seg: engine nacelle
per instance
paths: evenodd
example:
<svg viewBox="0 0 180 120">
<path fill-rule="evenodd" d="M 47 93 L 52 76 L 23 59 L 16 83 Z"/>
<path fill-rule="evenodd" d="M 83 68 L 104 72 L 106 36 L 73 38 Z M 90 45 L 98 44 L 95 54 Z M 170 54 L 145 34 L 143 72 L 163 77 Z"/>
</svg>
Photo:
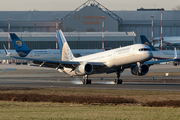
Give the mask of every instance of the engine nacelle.
<svg viewBox="0 0 180 120">
<path fill-rule="evenodd" d="M 142 64 L 139 69 L 138 65 L 136 65 L 136 66 L 131 68 L 131 73 L 134 75 L 140 76 L 145 75 L 147 74 L 149 70 L 149 66 L 145 64 Z"/>
<path fill-rule="evenodd" d="M 91 74 L 93 71 L 93 66 L 89 63 L 84 63 L 80 65 L 75 69 L 75 73 L 79 75 Z"/>
</svg>

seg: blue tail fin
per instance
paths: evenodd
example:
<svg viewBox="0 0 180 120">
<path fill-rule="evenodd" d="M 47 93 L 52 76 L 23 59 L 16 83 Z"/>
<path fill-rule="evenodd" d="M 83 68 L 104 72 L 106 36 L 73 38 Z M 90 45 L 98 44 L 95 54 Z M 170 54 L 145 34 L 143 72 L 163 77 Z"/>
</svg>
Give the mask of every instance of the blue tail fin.
<svg viewBox="0 0 180 120">
<path fill-rule="evenodd" d="M 157 51 L 151 44 L 149 41 L 146 37 L 147 36 L 141 35 L 140 34 L 141 43 L 147 45 L 151 48 L 152 51 Z"/>
<path fill-rule="evenodd" d="M 21 57 L 26 57 L 29 53 L 29 52 L 32 50 L 28 48 L 18 36 L 14 33 L 10 33 L 10 36 L 12 40 L 14 47 L 16 51 L 19 55 Z"/>
<path fill-rule="evenodd" d="M 61 57 L 60 55 L 62 61 L 67 61 L 74 60 L 74 57 L 70 48 L 69 47 L 69 46 L 64 36 L 64 35 L 61 30 L 58 30 L 57 33 L 58 40 L 60 52 Z"/>
</svg>

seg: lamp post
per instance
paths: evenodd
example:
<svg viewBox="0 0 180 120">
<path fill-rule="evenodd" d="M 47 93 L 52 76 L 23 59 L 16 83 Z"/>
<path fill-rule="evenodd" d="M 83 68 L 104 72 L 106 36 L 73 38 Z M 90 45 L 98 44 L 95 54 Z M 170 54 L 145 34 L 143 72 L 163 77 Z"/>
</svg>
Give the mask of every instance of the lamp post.
<svg viewBox="0 0 180 120">
<path fill-rule="evenodd" d="M 10 49 L 10 18 L 8 18 L 8 49 Z"/>
<path fill-rule="evenodd" d="M 153 17 L 155 16 L 151 15 L 152 19 L 152 39 L 151 43 L 152 41 L 152 47 L 153 45 Z"/>
<path fill-rule="evenodd" d="M 162 7 L 161 9 L 161 52 L 162 50 Z"/>
<path fill-rule="evenodd" d="M 102 49 L 104 49 L 104 22 L 105 16 L 102 16 Z"/>
<path fill-rule="evenodd" d="M 58 18 L 56 16 L 56 33 L 58 29 Z M 56 35 L 56 51 L 58 48 L 58 43 L 57 32 Z"/>
</svg>

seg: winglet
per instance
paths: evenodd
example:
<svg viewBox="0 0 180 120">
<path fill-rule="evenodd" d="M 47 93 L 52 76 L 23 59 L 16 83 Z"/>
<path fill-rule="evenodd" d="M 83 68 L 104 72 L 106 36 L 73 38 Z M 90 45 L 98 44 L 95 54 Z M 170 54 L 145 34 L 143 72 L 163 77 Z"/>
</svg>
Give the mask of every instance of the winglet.
<svg viewBox="0 0 180 120">
<path fill-rule="evenodd" d="M 177 54 L 176 47 L 174 47 L 174 59 L 177 59 Z"/>
<path fill-rule="evenodd" d="M 3 47 L 6 54 L 6 56 L 11 57 L 10 53 L 8 52 L 4 44 L 3 43 Z"/>
</svg>

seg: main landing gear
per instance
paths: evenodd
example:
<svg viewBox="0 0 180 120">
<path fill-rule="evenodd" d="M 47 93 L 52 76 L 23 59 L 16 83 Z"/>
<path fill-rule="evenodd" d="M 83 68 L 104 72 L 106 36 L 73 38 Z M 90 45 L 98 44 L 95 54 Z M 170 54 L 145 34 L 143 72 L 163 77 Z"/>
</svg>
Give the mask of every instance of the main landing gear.
<svg viewBox="0 0 180 120">
<path fill-rule="evenodd" d="M 84 78 L 83 76 L 83 81 L 82 79 L 83 84 L 91 84 L 91 79 L 89 79 L 88 80 L 88 75 L 84 76 L 87 77 L 87 78 Z"/>
<path fill-rule="evenodd" d="M 117 70 L 117 74 L 116 72 L 117 76 L 117 79 L 114 80 L 114 83 L 117 84 L 122 84 L 123 82 L 123 80 L 122 79 L 118 79 L 120 78 L 120 74 L 121 74 L 123 70 Z"/>
<path fill-rule="evenodd" d="M 117 79 L 114 80 L 114 83 L 117 84 L 122 84 L 123 82 L 123 80 L 121 79 L 119 79 L 121 74 L 124 70 L 125 69 L 117 69 L 116 75 L 117 73 Z M 91 79 L 88 79 L 88 75 L 85 75 L 83 78 L 82 82 L 84 83 L 82 84 L 91 84 Z"/>
</svg>

